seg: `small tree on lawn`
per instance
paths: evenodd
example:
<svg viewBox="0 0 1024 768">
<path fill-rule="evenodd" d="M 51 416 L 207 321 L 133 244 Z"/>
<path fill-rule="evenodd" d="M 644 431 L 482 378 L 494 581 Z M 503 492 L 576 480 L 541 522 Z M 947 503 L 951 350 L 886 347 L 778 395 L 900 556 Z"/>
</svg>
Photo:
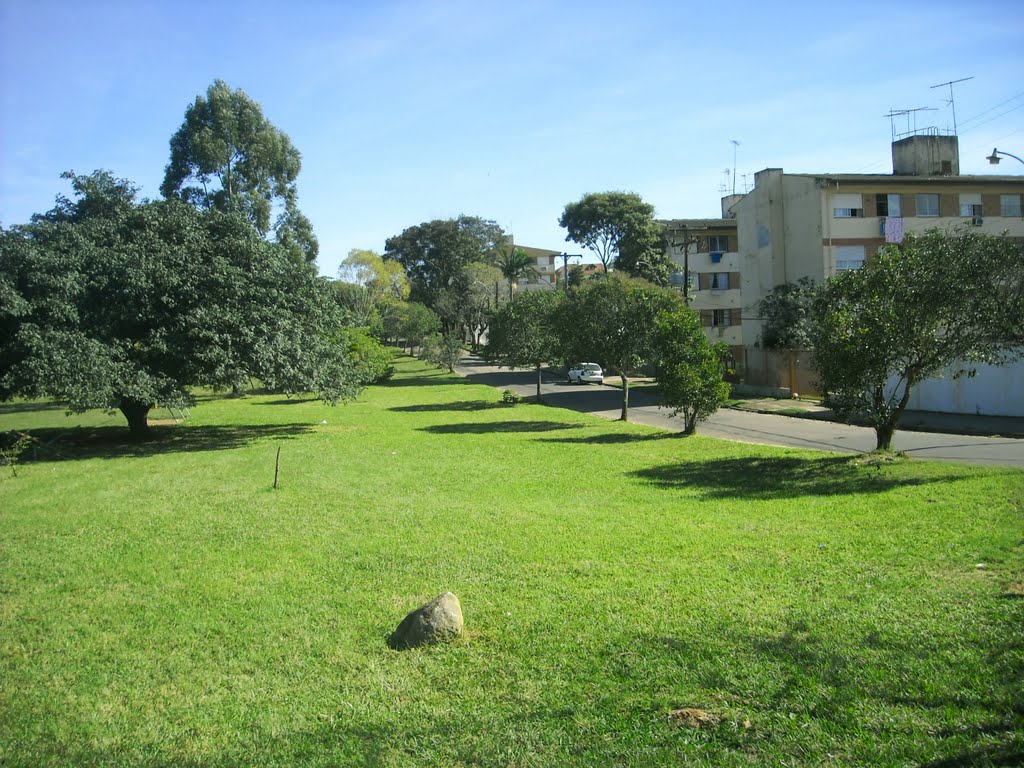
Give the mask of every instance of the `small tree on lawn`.
<svg viewBox="0 0 1024 768">
<path fill-rule="evenodd" d="M 556 312 L 562 300 L 562 294 L 554 291 L 532 291 L 523 294 L 513 302 L 504 305 L 492 320 L 487 346 L 484 350 L 484 355 L 487 360 L 509 367 L 531 367 L 536 371 L 537 401 L 541 400 L 541 372 L 543 365 L 548 364 L 558 356 L 559 340 L 556 330 Z"/>
<path fill-rule="evenodd" d="M 441 324 L 437 314 L 421 303 L 417 302 L 408 302 L 405 306 L 399 326 L 400 334 L 411 355 L 416 347 L 420 346 L 424 339 L 432 333 L 439 331 Z"/>
<path fill-rule="evenodd" d="M 557 311 L 557 332 L 570 356 L 577 361 L 589 360 L 602 363 L 621 378 L 622 386 L 622 403 L 621 420 L 628 420 L 629 389 L 628 374 L 646 362 L 654 359 L 657 320 L 662 313 L 682 306 L 682 300 L 676 293 L 643 282 L 610 275 L 605 279 L 586 282 L 582 287 L 569 292 Z"/>
<path fill-rule="evenodd" d="M 910 235 L 901 246 L 883 246 L 874 261 L 855 271 L 845 272 L 826 282 L 813 302 L 811 340 L 814 364 L 829 401 L 840 417 L 861 416 L 875 429 L 878 450 L 891 450 L 894 432 L 915 385 L 951 367 L 954 376 L 973 375 L 972 363 L 1004 364 L 1019 356 L 1024 348 L 1024 248 L 1009 238 L 964 231 L 951 234 L 936 230 L 920 235 Z"/>
<path fill-rule="evenodd" d="M 683 434 L 688 435 L 695 431 L 697 423 L 708 418 L 724 404 L 730 394 L 730 387 L 723 379 L 724 368 L 723 360 L 729 349 L 723 342 L 712 345 L 708 340 L 696 312 L 685 306 L 661 314 L 658 320 L 655 344 L 658 362 L 657 384 L 664 406 L 671 409 L 671 417 L 682 413 L 684 424 Z"/>
<path fill-rule="evenodd" d="M 445 368 L 451 373 L 461 359 L 463 350 L 462 342 L 457 336 L 438 333 L 432 333 L 423 340 L 421 355 L 422 359 L 441 368 Z"/>
</svg>

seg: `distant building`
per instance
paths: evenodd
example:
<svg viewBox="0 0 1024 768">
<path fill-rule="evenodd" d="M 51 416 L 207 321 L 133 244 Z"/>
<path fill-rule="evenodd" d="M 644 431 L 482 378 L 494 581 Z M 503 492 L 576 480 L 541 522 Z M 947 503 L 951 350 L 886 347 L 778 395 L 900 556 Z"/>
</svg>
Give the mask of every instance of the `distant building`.
<svg viewBox="0 0 1024 768">
<path fill-rule="evenodd" d="M 514 245 L 515 248 L 523 251 L 529 255 L 534 262 L 534 266 L 539 276 L 528 278 L 521 278 L 517 284 L 521 289 L 530 290 L 548 288 L 554 288 L 556 281 L 556 272 L 561 251 L 557 251 L 519 245 Z"/>
</svg>

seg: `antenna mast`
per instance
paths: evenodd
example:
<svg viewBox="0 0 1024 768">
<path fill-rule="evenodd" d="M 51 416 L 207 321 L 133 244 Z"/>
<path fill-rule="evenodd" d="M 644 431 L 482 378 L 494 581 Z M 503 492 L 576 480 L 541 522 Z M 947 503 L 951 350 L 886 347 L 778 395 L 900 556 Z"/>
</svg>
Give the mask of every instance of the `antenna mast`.
<svg viewBox="0 0 1024 768">
<path fill-rule="evenodd" d="M 889 118 L 891 127 L 892 139 L 894 142 L 898 139 L 913 135 L 917 133 L 917 120 L 916 113 L 924 111 L 936 111 L 936 108 L 922 107 L 917 108 L 905 109 L 892 109 L 884 116 Z M 898 135 L 895 126 L 895 117 L 906 117 L 907 121 L 907 132 Z M 913 129 L 911 129 L 911 119 L 913 116 Z"/>
<path fill-rule="evenodd" d="M 933 89 L 948 86 L 949 88 L 950 96 L 947 102 L 952 108 L 953 123 L 953 134 L 957 136 L 957 124 L 955 108 L 955 101 L 952 85 L 974 79 L 972 75 L 968 77 L 962 78 L 957 80 L 949 81 L 932 86 L 930 87 Z"/>
</svg>

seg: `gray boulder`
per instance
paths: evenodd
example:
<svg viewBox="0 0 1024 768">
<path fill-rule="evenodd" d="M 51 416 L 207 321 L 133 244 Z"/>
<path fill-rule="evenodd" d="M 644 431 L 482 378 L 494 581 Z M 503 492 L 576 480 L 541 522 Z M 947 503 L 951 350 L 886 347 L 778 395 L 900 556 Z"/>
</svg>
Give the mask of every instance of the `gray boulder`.
<svg viewBox="0 0 1024 768">
<path fill-rule="evenodd" d="M 388 639 L 388 645 L 395 650 L 399 650 L 451 640 L 461 634 L 463 627 L 463 617 L 459 600 L 452 592 L 445 592 L 407 615 Z"/>
</svg>

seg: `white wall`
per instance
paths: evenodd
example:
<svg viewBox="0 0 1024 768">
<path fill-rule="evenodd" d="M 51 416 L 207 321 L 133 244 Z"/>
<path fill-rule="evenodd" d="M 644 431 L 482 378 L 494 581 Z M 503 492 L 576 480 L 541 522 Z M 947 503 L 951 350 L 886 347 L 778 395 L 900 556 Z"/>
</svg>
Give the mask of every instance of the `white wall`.
<svg viewBox="0 0 1024 768">
<path fill-rule="evenodd" d="M 969 379 L 966 375 L 954 380 L 948 376 L 924 381 L 912 391 L 908 409 L 939 412 L 1002 416 L 1024 417 L 1024 360 L 1019 360 L 1014 364 L 1003 367 L 978 365 L 976 376 Z"/>
</svg>

